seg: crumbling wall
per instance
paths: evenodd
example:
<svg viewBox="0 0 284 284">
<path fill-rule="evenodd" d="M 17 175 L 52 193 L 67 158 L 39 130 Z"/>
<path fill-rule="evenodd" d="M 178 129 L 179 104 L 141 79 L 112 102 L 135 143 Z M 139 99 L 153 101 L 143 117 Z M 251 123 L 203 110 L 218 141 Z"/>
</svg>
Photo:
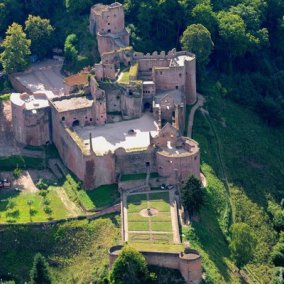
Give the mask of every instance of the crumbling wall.
<svg viewBox="0 0 284 284">
<path fill-rule="evenodd" d="M 126 94 L 121 96 L 121 108 L 123 116 L 127 116 L 129 118 L 137 118 L 141 117 L 142 113 L 142 96 L 137 96 Z"/>
</svg>

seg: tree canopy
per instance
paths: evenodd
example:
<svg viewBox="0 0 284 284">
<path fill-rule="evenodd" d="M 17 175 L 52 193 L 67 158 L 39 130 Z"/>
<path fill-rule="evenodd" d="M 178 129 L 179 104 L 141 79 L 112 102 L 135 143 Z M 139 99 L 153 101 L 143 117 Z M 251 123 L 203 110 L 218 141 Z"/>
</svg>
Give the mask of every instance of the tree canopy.
<svg viewBox="0 0 284 284">
<path fill-rule="evenodd" d="M 149 283 L 150 275 L 148 270 L 146 261 L 143 255 L 130 246 L 125 246 L 115 261 L 112 268 L 110 276 L 111 283 L 116 284 L 138 284 Z"/>
<path fill-rule="evenodd" d="M 201 207 L 203 203 L 203 195 L 201 183 L 197 178 L 192 175 L 188 179 L 181 189 L 181 200 L 184 207 L 187 211 L 191 214 L 198 212 Z"/>
<path fill-rule="evenodd" d="M 6 33 L 6 37 L 2 45 L 4 47 L 4 51 L 2 52 L 0 57 L 4 71 L 9 74 L 10 73 L 21 71 L 28 67 L 30 60 L 29 62 L 30 49 L 31 41 L 27 38 L 25 33 L 24 33 L 21 25 L 14 23 L 8 28 Z"/>
<path fill-rule="evenodd" d="M 236 223 L 232 225 L 230 230 L 231 234 L 231 241 L 229 247 L 231 251 L 231 254 L 236 263 L 238 267 L 241 267 L 247 264 L 251 259 L 253 255 L 256 244 L 256 241 L 255 236 L 251 228 L 245 223 Z"/>
<path fill-rule="evenodd" d="M 52 281 L 49 270 L 48 264 L 43 256 L 39 253 L 35 255 L 33 263 L 33 266 L 30 272 L 30 284 L 50 284 L 53 282 Z"/>
<path fill-rule="evenodd" d="M 211 35 L 207 28 L 200 24 L 193 24 L 189 26 L 188 26 L 186 30 L 184 32 L 181 38 L 181 42 L 183 49 L 192 52 L 196 55 L 197 60 L 197 64 L 201 67 L 203 67 L 207 64 L 214 45 L 211 38 Z"/>
<path fill-rule="evenodd" d="M 31 41 L 31 50 L 32 54 L 38 55 L 40 59 L 51 53 L 52 47 L 53 37 L 52 37 L 54 29 L 50 24 L 50 22 L 48 19 L 44 19 L 40 18 L 42 17 L 29 15 L 29 16 L 25 23 L 25 31 L 27 35 L 27 36 Z"/>
</svg>

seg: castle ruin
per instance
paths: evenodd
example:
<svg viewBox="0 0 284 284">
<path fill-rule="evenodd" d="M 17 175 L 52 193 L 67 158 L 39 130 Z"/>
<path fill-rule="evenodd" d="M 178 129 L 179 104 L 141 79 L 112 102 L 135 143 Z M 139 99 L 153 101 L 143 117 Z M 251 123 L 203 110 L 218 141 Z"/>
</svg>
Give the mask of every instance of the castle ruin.
<svg viewBox="0 0 284 284">
<path fill-rule="evenodd" d="M 31 93 L 16 93 L 11 96 L 14 130 L 17 141 L 23 144 L 37 146 L 54 143 L 64 164 L 83 182 L 86 188 L 94 188 L 104 184 L 116 183 L 121 175 L 140 173 L 157 173 L 169 183 L 183 182 L 192 174 L 200 178 L 200 150 L 197 142 L 183 135 L 185 131 L 185 117 L 186 105 L 196 103 L 196 90 L 195 55 L 184 51 L 172 50 L 168 52 L 145 54 L 134 51 L 129 44 L 129 35 L 125 28 L 123 7 L 119 2 L 110 5 L 96 4 L 91 9 L 89 29 L 97 38 L 101 61 L 90 69 L 64 79 L 64 95 L 53 95 L 35 92 Z"/>
</svg>

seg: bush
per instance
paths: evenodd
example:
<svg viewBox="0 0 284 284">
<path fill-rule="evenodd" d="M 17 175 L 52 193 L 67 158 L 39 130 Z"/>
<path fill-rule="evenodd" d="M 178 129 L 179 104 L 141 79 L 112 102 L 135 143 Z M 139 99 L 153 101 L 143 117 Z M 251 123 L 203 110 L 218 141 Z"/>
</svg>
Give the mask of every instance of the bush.
<svg viewBox="0 0 284 284">
<path fill-rule="evenodd" d="M 17 167 L 14 169 L 13 174 L 14 178 L 16 178 L 16 179 L 20 177 L 21 173 L 21 170 L 18 166 L 17 164 Z"/>
<path fill-rule="evenodd" d="M 49 206 L 45 206 L 44 208 L 44 212 L 49 215 L 51 215 L 53 211 L 52 210 Z"/>
<path fill-rule="evenodd" d="M 44 190 L 48 188 L 48 184 L 43 180 L 45 179 L 40 178 L 38 182 L 36 183 L 36 187 L 41 190 Z"/>
</svg>

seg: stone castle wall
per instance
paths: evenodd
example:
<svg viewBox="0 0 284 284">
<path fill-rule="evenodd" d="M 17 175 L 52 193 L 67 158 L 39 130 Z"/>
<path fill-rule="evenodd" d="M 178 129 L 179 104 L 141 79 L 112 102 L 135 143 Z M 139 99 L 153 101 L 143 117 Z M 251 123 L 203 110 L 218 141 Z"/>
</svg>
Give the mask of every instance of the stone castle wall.
<svg viewBox="0 0 284 284">
<path fill-rule="evenodd" d="M 14 134 L 17 141 L 22 144 L 34 146 L 38 146 L 45 145 L 51 142 L 50 119 L 50 108 L 48 107 L 40 108 L 32 110 L 26 109 L 23 101 L 21 105 L 13 101 L 13 98 L 11 98 L 12 115 L 13 129 Z M 43 95 L 34 95 L 37 96 L 45 96 Z M 20 94 L 17 95 L 21 96 Z"/>
<path fill-rule="evenodd" d="M 145 257 L 146 261 L 149 265 L 153 265 L 167 268 L 180 270 L 181 273 L 187 283 L 197 284 L 201 282 L 202 278 L 202 274 L 201 257 L 198 252 L 198 251 L 190 249 L 187 253 L 162 252 L 156 251 L 139 251 Z M 121 244 L 120 246 L 115 246 L 110 248 L 109 253 L 109 263 L 111 268 L 117 257 L 119 253 L 122 248 Z"/>
<path fill-rule="evenodd" d="M 156 172 L 156 162 L 154 149 L 152 147 L 148 147 L 148 149 L 139 151 L 139 149 L 137 149 L 137 151 L 130 152 L 126 152 L 124 148 L 120 148 L 115 151 L 116 161 L 116 172 L 122 174 L 146 173 L 148 164 L 150 167 L 150 171 L 152 172 Z"/>
</svg>

